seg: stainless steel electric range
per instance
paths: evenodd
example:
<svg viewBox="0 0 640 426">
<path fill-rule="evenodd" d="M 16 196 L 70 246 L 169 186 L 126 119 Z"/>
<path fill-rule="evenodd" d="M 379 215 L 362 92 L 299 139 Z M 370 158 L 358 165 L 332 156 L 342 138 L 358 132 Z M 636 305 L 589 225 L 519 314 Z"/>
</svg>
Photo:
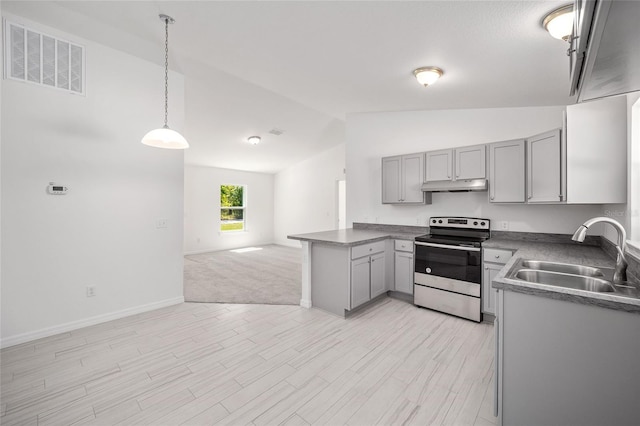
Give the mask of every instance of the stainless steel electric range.
<svg viewBox="0 0 640 426">
<path fill-rule="evenodd" d="M 431 233 L 415 238 L 414 304 L 479 322 L 481 321 L 481 296 L 482 260 L 481 243 L 490 237 L 490 220 L 479 218 L 447 217 L 432 217 L 429 221 Z"/>
</svg>

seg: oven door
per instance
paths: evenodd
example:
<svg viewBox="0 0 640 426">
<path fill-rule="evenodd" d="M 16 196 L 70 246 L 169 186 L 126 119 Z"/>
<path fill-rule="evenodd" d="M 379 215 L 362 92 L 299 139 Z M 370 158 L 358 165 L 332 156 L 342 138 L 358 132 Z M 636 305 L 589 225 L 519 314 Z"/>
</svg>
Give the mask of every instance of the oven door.
<svg viewBox="0 0 640 426">
<path fill-rule="evenodd" d="M 416 273 L 451 279 L 453 280 L 478 284 L 481 284 L 481 248 L 477 247 L 458 246 L 432 243 L 425 243 L 416 241 L 414 263 Z"/>
</svg>

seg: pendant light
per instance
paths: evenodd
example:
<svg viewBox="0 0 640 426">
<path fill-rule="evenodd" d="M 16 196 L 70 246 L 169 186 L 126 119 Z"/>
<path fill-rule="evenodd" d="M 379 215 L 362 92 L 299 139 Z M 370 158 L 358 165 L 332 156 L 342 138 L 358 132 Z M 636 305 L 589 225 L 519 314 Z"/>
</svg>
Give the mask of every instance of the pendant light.
<svg viewBox="0 0 640 426">
<path fill-rule="evenodd" d="M 149 132 L 142 138 L 141 142 L 146 145 L 160 148 L 171 149 L 187 149 L 189 145 L 185 138 L 179 133 L 173 130 L 168 127 L 168 27 L 170 23 L 172 24 L 176 21 L 168 15 L 160 14 L 159 17 L 165 24 L 165 106 L 164 127 L 156 129 Z"/>
</svg>

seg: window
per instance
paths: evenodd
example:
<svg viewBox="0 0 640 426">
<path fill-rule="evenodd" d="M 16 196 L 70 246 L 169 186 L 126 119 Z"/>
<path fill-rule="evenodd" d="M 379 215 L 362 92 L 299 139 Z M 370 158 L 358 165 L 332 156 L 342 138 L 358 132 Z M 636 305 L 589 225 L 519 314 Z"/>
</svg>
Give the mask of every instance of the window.
<svg viewBox="0 0 640 426">
<path fill-rule="evenodd" d="M 245 231 L 246 188 L 245 185 L 220 185 L 220 230 L 223 232 L 230 232 Z"/>
</svg>

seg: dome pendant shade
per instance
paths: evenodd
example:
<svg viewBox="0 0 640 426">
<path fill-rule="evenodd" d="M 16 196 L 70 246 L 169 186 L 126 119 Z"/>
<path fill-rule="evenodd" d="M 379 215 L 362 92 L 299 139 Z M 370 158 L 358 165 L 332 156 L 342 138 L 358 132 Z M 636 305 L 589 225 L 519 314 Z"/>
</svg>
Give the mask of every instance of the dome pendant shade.
<svg viewBox="0 0 640 426">
<path fill-rule="evenodd" d="M 189 145 L 185 138 L 179 133 L 164 126 L 163 128 L 155 129 L 146 134 L 141 141 L 143 144 L 154 147 L 169 149 L 185 149 L 189 147 Z"/>
<path fill-rule="evenodd" d="M 164 126 L 149 132 L 142 138 L 141 143 L 149 146 L 168 149 L 187 149 L 189 145 L 185 138 L 179 133 L 169 128 L 168 124 L 168 24 L 172 24 L 176 21 L 168 15 L 160 14 L 159 17 L 165 24 L 165 79 Z"/>
</svg>

